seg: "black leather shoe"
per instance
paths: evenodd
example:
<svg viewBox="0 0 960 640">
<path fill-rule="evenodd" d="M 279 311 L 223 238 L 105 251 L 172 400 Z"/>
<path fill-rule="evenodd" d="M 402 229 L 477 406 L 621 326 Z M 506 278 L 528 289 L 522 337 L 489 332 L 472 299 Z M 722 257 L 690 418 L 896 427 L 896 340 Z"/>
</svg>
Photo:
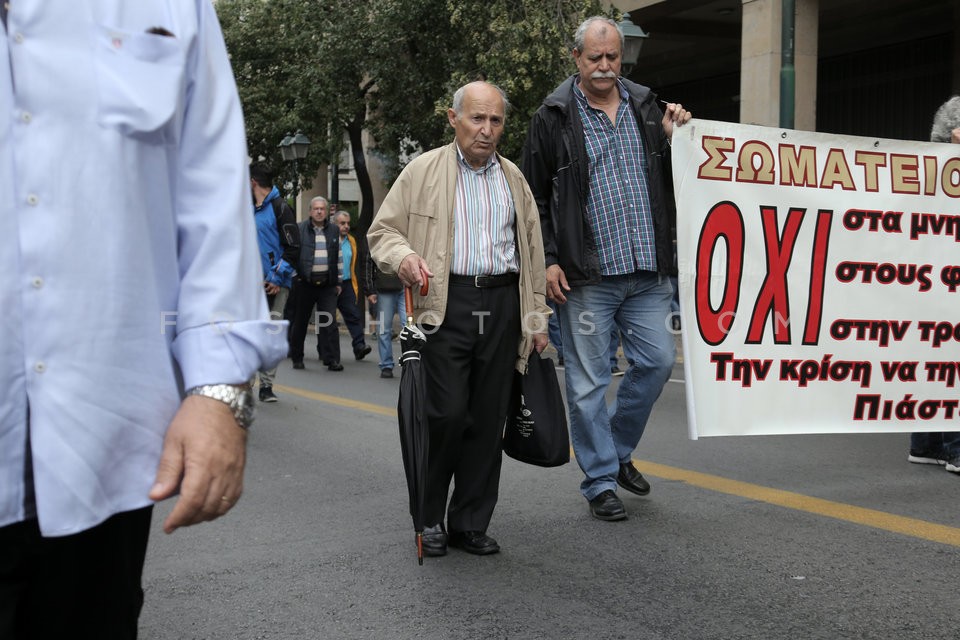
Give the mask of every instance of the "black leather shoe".
<svg viewBox="0 0 960 640">
<path fill-rule="evenodd" d="M 303 360 L 296 360 L 294 361 L 293 362 L 293 369 L 301 370 L 305 369 L 305 366 Z"/>
<path fill-rule="evenodd" d="M 333 371 L 338 372 L 343 370 L 344 368 L 342 364 L 338 362 L 335 362 L 330 364 L 326 367 L 331 371 Z"/>
<path fill-rule="evenodd" d="M 373 350 L 369 345 L 365 345 L 365 346 L 359 349 L 354 350 L 355 360 L 361 360 Z"/>
<path fill-rule="evenodd" d="M 451 531 L 449 539 L 450 546 L 456 547 L 475 555 L 487 555 L 499 552 L 500 548 L 496 540 L 479 531 L 467 531 L 459 532 Z"/>
<path fill-rule="evenodd" d="M 446 533 L 443 529 L 442 525 L 438 524 L 433 526 L 425 528 L 422 537 L 422 544 L 424 555 L 430 557 L 438 557 L 446 555 L 448 542 Z"/>
<path fill-rule="evenodd" d="M 589 501 L 590 511 L 592 516 L 598 519 L 606 521 L 614 521 L 626 519 L 627 515 L 623 503 L 613 490 L 605 490 L 593 499 Z"/>
<path fill-rule="evenodd" d="M 617 478 L 617 482 L 620 487 L 637 495 L 644 496 L 650 492 L 650 485 L 643 477 L 639 471 L 629 462 L 620 464 Z"/>
</svg>

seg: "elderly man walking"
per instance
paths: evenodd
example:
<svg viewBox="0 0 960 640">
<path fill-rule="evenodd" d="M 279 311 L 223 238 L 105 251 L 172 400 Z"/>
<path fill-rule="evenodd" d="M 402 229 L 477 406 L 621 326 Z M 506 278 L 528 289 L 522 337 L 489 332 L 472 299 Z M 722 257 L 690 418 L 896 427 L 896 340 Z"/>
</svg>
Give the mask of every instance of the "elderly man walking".
<svg viewBox="0 0 960 640">
<path fill-rule="evenodd" d="M 639 495 L 646 495 L 651 487 L 630 461 L 652 409 L 670 373 L 675 357 L 674 339 L 668 328 L 672 287 L 669 277 L 674 270 L 672 232 L 675 216 L 669 162 L 672 130 L 691 118 L 680 104 L 667 104 L 662 113 L 651 90 L 620 77 L 623 36 L 617 23 L 605 17 L 591 17 L 577 29 L 572 55 L 579 72 L 565 80 L 543 103 L 532 119 L 523 154 L 523 169 L 539 208 L 547 268 L 547 296 L 558 305 L 565 364 L 565 377 L 572 440 L 577 459 L 585 477 L 580 487 L 594 517 L 605 521 L 626 519 L 625 507 L 615 491 L 617 486 Z M 612 408 L 606 405 L 605 393 L 612 377 L 608 355 L 612 329 L 618 327 L 628 365 Z"/>
<path fill-rule="evenodd" d="M 514 367 L 523 370 L 533 347 L 541 351 L 547 345 L 544 265 L 537 209 L 519 168 L 495 152 L 504 127 L 508 103 L 502 91 L 492 84 L 476 81 L 457 90 L 447 117 L 455 132 L 456 142 L 421 155 L 404 169 L 383 203 L 367 235 L 373 259 L 384 272 L 397 273 L 405 286 L 419 286 L 425 276 L 433 279 L 426 297 L 414 297 L 414 317 L 429 336 L 421 358 L 427 392 L 427 417 L 430 437 L 424 551 L 427 556 L 445 556 L 448 544 L 479 556 L 498 552 L 499 544 L 486 533 L 497 501 L 502 454 L 502 430 L 507 413 Z M 450 482 L 455 486 L 448 504 Z"/>
</svg>

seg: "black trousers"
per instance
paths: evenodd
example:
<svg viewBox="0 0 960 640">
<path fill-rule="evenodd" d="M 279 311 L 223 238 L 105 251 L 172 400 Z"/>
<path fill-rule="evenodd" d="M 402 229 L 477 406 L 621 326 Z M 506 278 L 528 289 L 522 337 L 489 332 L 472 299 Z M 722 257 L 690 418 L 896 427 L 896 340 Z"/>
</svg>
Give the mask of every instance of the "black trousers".
<svg viewBox="0 0 960 640">
<path fill-rule="evenodd" d="M 140 509 L 115 515 L 96 527 L 74 535 L 52 538 L 41 537 L 36 519 L 0 527 L 0 637 L 4 640 L 53 640 L 63 638 L 95 638 L 105 640 L 136 639 L 138 619 L 143 603 L 141 580 L 153 507 Z"/>
<path fill-rule="evenodd" d="M 352 347 L 355 353 L 366 346 L 364 335 L 363 317 L 360 311 L 359 304 L 351 281 L 343 281 L 341 284 L 341 292 L 338 298 L 337 305 L 351 336 Z"/>
<path fill-rule="evenodd" d="M 316 317 L 318 336 L 317 348 L 320 359 L 326 364 L 340 361 L 340 351 L 339 336 L 336 324 L 337 294 L 335 286 L 331 285 L 316 286 L 302 280 L 294 281 L 293 292 L 295 303 L 293 321 L 290 333 L 289 355 L 293 361 L 302 361 L 304 357 L 304 344 L 309 324 L 315 307 L 317 311 Z"/>
<path fill-rule="evenodd" d="M 507 413 L 520 334 L 519 295 L 517 285 L 481 289 L 468 285 L 451 284 L 444 320 L 440 326 L 423 325 L 428 340 L 422 352 L 422 366 L 426 388 L 429 435 L 428 479 L 426 495 L 427 526 L 442 523 L 446 511 L 448 531 L 486 531 L 497 503 L 502 454 L 502 432 Z M 447 507 L 451 478 L 454 490 Z"/>
</svg>

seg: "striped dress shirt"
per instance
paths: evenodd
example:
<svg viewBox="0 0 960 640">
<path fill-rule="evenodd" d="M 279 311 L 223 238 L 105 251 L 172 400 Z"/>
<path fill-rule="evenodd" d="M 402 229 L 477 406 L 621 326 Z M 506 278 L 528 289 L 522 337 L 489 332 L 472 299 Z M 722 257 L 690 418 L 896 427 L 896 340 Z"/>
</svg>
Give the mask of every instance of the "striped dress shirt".
<svg viewBox="0 0 960 640">
<path fill-rule="evenodd" d="M 515 209 L 512 194 L 499 162 L 494 154 L 485 166 L 478 170 L 469 166 L 458 146 L 458 174 L 454 214 L 454 237 L 451 261 L 451 273 L 463 275 L 495 275 L 519 271 L 514 235 Z"/>
<path fill-rule="evenodd" d="M 577 107 L 583 127 L 589 161 L 590 190 L 587 205 L 588 218 L 598 248 L 602 275 L 623 275 L 642 270 L 656 271 L 657 265 L 652 211 L 647 190 L 648 170 L 643 140 L 625 88 L 617 81 L 621 97 L 615 125 L 603 110 L 591 107 L 578 84 L 574 85 Z"/>
</svg>

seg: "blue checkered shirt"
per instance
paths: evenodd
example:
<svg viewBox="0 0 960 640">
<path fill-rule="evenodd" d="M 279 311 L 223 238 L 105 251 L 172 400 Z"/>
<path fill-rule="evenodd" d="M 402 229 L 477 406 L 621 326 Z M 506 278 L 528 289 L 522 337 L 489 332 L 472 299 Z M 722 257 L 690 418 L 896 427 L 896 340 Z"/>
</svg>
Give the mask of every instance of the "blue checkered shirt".
<svg viewBox="0 0 960 640">
<path fill-rule="evenodd" d="M 640 270 L 655 271 L 657 267 L 653 219 L 647 186 L 648 169 L 643 140 L 625 88 L 618 82 L 621 99 L 614 125 L 604 111 L 590 106 L 578 83 L 574 85 L 574 93 L 584 133 L 589 161 L 590 190 L 587 205 L 587 214 L 598 249 L 602 275 L 619 275 L 633 273 Z"/>
</svg>

